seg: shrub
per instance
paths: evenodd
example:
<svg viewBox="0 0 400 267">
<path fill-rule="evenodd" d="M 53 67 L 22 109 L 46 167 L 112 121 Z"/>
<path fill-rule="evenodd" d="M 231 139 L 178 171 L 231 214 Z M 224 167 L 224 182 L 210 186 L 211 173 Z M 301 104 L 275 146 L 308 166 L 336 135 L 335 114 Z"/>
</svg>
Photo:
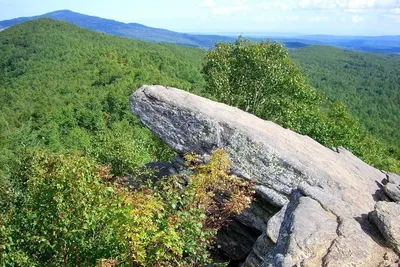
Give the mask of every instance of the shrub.
<svg viewBox="0 0 400 267">
<path fill-rule="evenodd" d="M 111 166 L 99 166 L 92 160 L 84 157 L 36 152 L 23 158 L 13 167 L 11 177 L 13 182 L 6 191 L 1 190 L 0 203 L 9 202 L 0 220 L 1 264 L 9 266 L 93 266 L 97 264 L 101 266 L 125 265 L 130 266 L 198 266 L 210 262 L 208 251 L 213 241 L 213 237 L 218 229 L 227 223 L 230 216 L 245 209 L 250 202 L 252 191 L 248 183 L 228 174 L 229 162 L 225 153 L 218 149 L 208 163 L 191 166 L 193 173 L 186 184 L 180 176 L 167 177 L 154 183 L 149 180 L 137 188 L 129 190 L 128 180 L 110 174 Z M 218 203 L 216 194 L 225 194 L 225 200 Z M 186 158 L 192 162 L 198 157 L 191 155 Z"/>
</svg>

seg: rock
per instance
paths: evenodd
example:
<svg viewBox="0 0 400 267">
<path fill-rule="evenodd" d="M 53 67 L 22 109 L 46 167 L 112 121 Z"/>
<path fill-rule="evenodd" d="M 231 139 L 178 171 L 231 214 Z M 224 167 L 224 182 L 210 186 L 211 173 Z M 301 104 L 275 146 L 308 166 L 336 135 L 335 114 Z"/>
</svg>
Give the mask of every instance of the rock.
<svg viewBox="0 0 400 267">
<path fill-rule="evenodd" d="M 245 263 L 250 265 L 257 261 L 263 261 L 263 266 L 290 266 L 297 264 L 304 266 L 378 266 L 384 262 L 384 255 L 394 252 L 383 245 L 385 241 L 376 229 L 368 220 L 367 214 L 374 210 L 375 202 L 374 197 L 379 189 L 376 184 L 387 178 L 385 174 L 362 161 L 343 148 L 331 149 L 326 148 L 307 136 L 303 136 L 235 108 L 200 97 L 175 88 L 168 88 L 161 86 L 143 86 L 130 97 L 131 110 L 138 116 L 145 125 L 181 156 L 190 151 L 207 157 L 217 148 L 223 148 L 227 151 L 234 173 L 240 173 L 242 177 L 253 181 L 256 185 L 256 198 L 267 216 L 253 213 L 250 208 L 246 217 L 253 216 L 258 218 L 241 220 L 239 215 L 234 222 L 235 227 L 241 227 L 234 232 L 244 233 L 246 229 L 257 232 L 261 221 L 266 221 L 281 208 L 287 206 L 283 220 L 273 217 L 276 225 L 264 230 L 260 238 L 256 241 L 255 246 Z M 226 252 L 231 250 L 229 246 L 235 242 L 240 247 L 241 234 L 235 235 L 231 233 L 225 237 L 221 250 Z M 259 249 L 269 235 L 277 241 L 272 248 Z M 242 256 L 247 252 L 247 245 L 235 251 Z M 279 230 L 277 224 L 281 222 Z"/>
<path fill-rule="evenodd" d="M 287 205 L 286 205 L 268 221 L 267 226 L 266 233 L 273 243 L 277 243 L 278 238 L 282 223 L 283 223 L 287 207 Z"/>
<path fill-rule="evenodd" d="M 392 173 L 387 173 L 388 182 L 396 185 L 400 185 L 400 176 L 396 174 Z"/>
<path fill-rule="evenodd" d="M 384 256 L 384 260 L 379 266 L 379 267 L 396 266 L 400 266 L 400 260 L 396 254 L 392 253 L 386 253 Z"/>
<path fill-rule="evenodd" d="M 385 185 L 384 184 L 383 189 L 384 191 L 389 198 L 394 201 L 399 202 L 400 202 L 400 185 L 397 185 L 393 183 L 389 183 Z"/>
<path fill-rule="evenodd" d="M 272 189 L 262 185 L 259 185 L 255 187 L 257 196 L 264 200 L 271 205 L 277 208 L 281 208 L 285 206 L 287 204 L 288 200 L 286 196 L 284 195 L 279 194 L 279 193 Z"/>
<path fill-rule="evenodd" d="M 277 246 L 268 252 L 261 266 L 326 266 L 325 257 L 337 237 L 337 230 L 339 223 L 336 216 L 330 212 L 326 211 L 318 202 L 309 197 L 304 196 L 298 192 L 295 192 L 286 210 L 279 235 Z"/>
<path fill-rule="evenodd" d="M 400 253 L 400 204 L 392 202 L 385 202 L 381 201 L 376 204 L 375 209 L 370 215 L 371 220 L 373 221 L 378 228 L 382 234 L 392 247 Z"/>
<path fill-rule="evenodd" d="M 174 165 L 168 162 L 150 162 L 141 167 L 139 171 L 137 171 L 131 175 L 128 176 L 128 182 L 132 189 L 137 188 L 141 183 L 141 181 L 144 181 L 150 179 L 154 182 L 155 182 L 160 179 L 167 176 L 177 174 L 177 170 L 174 166 Z"/>
<path fill-rule="evenodd" d="M 217 244 L 221 249 L 223 256 L 228 259 L 235 260 L 244 260 L 252 250 L 253 246 L 257 239 L 262 233 L 266 227 L 269 219 L 273 216 L 273 212 L 260 202 L 256 199 L 250 206 L 249 208 L 244 211 L 239 215 L 235 217 L 235 220 L 231 223 L 229 227 L 222 228 L 217 235 Z"/>
<path fill-rule="evenodd" d="M 154 172 L 154 176 L 158 179 L 168 176 L 172 175 L 177 174 L 177 170 L 175 169 L 174 165 L 168 162 L 150 162 L 145 165 L 145 167 L 150 169 Z"/>
<path fill-rule="evenodd" d="M 232 260 L 236 261 L 245 260 L 247 256 L 252 250 L 254 244 L 261 233 L 257 231 L 252 231 L 252 228 L 248 228 L 240 222 L 235 220 L 230 223 L 229 227 L 225 228 L 224 230 L 217 233 L 217 238 L 216 242 L 217 246 L 220 250 L 220 255 L 227 260 Z"/>
<path fill-rule="evenodd" d="M 252 251 L 251 251 L 246 260 L 242 266 L 245 267 L 257 267 L 261 265 L 265 260 L 265 255 L 267 255 L 270 250 L 273 249 L 274 244 L 268 237 L 266 233 L 264 233 L 258 238 L 254 244 Z"/>
</svg>

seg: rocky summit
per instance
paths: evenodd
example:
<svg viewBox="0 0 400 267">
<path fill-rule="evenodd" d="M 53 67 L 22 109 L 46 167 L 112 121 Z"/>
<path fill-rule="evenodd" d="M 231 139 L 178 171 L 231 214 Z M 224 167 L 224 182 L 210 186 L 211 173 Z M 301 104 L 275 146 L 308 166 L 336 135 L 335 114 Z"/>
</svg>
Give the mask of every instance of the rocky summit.
<svg viewBox="0 0 400 267">
<path fill-rule="evenodd" d="M 191 152 L 208 157 L 216 148 L 224 148 L 228 153 L 234 174 L 254 182 L 256 186 L 256 195 L 254 201 L 249 208 L 235 218 L 230 225 L 218 233 L 217 240 L 221 254 L 228 259 L 239 262 L 244 266 L 399 266 L 399 224 L 398 213 L 400 204 L 397 203 L 398 175 L 385 173 L 370 166 L 343 148 L 327 148 L 310 138 L 281 127 L 273 122 L 263 120 L 241 110 L 194 95 L 178 89 L 159 86 L 143 86 L 133 93 L 130 99 L 131 109 L 147 127 L 180 155 Z"/>
</svg>

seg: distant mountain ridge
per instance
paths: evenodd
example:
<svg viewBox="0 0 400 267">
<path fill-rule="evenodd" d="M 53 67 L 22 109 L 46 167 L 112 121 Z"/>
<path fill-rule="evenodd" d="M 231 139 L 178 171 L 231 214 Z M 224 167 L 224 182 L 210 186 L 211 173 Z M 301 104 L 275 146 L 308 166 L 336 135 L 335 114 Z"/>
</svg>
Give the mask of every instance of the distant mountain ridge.
<svg viewBox="0 0 400 267">
<path fill-rule="evenodd" d="M 307 44 L 307 40 L 312 41 L 317 40 L 323 44 L 327 44 L 333 46 L 353 50 L 357 50 L 369 52 L 400 53 L 400 35 L 388 36 L 344 36 L 322 35 L 306 35 L 297 37 Z"/>
<path fill-rule="evenodd" d="M 0 21 L 0 29 L 9 27 L 23 22 L 40 18 L 49 18 L 57 20 L 63 20 L 81 27 L 84 28 L 113 35 L 147 41 L 152 42 L 161 42 L 178 44 L 204 48 L 212 48 L 216 42 L 230 42 L 235 40 L 237 38 L 214 35 L 196 35 L 176 32 L 163 29 L 149 27 L 138 23 L 125 23 L 103 18 L 78 13 L 67 10 L 60 10 L 33 17 L 25 17 L 2 21 Z"/>
<path fill-rule="evenodd" d="M 60 10 L 37 16 L 16 18 L 9 20 L 0 21 L 0 30 L 26 21 L 41 18 L 49 18 L 57 20 L 63 20 L 84 28 L 117 36 L 158 43 L 171 43 L 181 45 L 190 46 L 208 49 L 214 47 L 215 43 L 220 42 L 233 42 L 237 39 L 232 36 L 195 34 L 181 33 L 159 28 L 155 28 L 136 23 L 125 23 L 93 16 L 78 13 L 68 10 Z M 371 36 L 343 36 L 321 35 L 301 35 L 303 36 L 285 37 L 275 37 L 269 36 L 261 37 L 250 37 L 251 40 L 258 41 L 269 39 L 283 43 L 288 49 L 295 49 L 313 45 L 330 45 L 345 49 L 372 52 L 395 53 L 400 53 L 400 36 L 379 36 L 375 37 Z"/>
</svg>

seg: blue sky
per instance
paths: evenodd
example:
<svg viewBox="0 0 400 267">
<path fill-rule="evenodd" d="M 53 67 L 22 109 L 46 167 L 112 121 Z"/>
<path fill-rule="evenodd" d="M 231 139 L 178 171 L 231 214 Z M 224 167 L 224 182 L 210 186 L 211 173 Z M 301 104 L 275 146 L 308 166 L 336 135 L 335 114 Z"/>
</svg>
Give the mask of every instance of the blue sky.
<svg viewBox="0 0 400 267">
<path fill-rule="evenodd" d="M 226 32 L 239 33 L 259 32 L 276 33 L 321 34 L 352 35 L 400 35 L 400 0 L 276 0 L 171 0 L 167 1 L 141 0 L 114 0 L 110 1 L 98 0 L 7 0 L 0 0 L 0 20 L 37 15 L 61 9 L 69 9 L 76 12 L 127 22 L 136 22 L 150 26 L 164 28 L 184 32 L 199 32 L 222 33 Z"/>
</svg>

